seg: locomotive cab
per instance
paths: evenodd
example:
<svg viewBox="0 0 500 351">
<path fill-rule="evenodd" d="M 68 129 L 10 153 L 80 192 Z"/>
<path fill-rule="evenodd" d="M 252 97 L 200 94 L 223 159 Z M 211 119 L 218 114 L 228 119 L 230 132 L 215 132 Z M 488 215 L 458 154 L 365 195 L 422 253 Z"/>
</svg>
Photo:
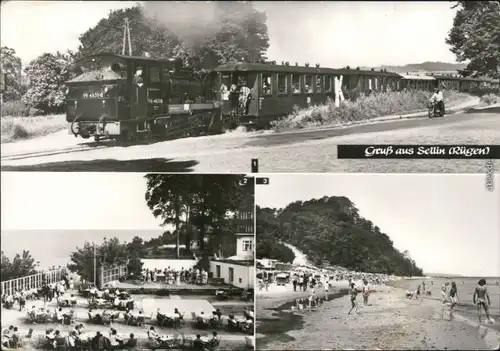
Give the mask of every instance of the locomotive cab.
<svg viewBox="0 0 500 351">
<path fill-rule="evenodd" d="M 100 55 L 92 57 L 87 57 L 77 61 L 73 68 L 76 77 L 67 82 L 66 99 L 66 119 L 69 125 L 70 133 L 87 138 L 105 131 L 99 131 L 99 121 L 109 122 L 105 132 L 109 134 L 119 134 L 118 122 L 120 118 L 128 117 L 128 100 L 126 96 L 127 74 L 127 65 L 125 60 L 112 55 Z"/>
<path fill-rule="evenodd" d="M 70 133 L 85 138 L 93 136 L 96 140 L 109 139 L 133 140 L 139 137 L 155 136 L 162 137 L 177 134 L 181 135 L 197 133 L 201 130 L 217 127 L 216 119 L 218 107 L 208 100 L 210 96 L 204 92 L 204 82 L 193 76 L 192 70 L 184 68 L 180 59 L 158 59 L 110 54 L 103 53 L 81 59 L 75 63 L 76 77 L 67 82 L 67 119 Z"/>
</svg>

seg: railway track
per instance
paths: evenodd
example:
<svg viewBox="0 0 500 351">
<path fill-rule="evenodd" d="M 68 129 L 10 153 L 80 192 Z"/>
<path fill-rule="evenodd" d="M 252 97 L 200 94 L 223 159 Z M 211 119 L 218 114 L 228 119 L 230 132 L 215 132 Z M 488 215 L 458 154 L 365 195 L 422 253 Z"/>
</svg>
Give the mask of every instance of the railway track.
<svg viewBox="0 0 500 351">
<path fill-rule="evenodd" d="M 103 145 L 101 146 L 80 146 L 74 147 L 53 149 L 49 150 L 37 151 L 33 152 L 19 153 L 7 155 L 2 155 L 0 159 L 3 161 L 12 161 L 33 158 L 47 156 L 57 155 L 78 152 L 88 151 L 92 150 L 96 150 L 109 147 L 110 146 Z"/>
</svg>

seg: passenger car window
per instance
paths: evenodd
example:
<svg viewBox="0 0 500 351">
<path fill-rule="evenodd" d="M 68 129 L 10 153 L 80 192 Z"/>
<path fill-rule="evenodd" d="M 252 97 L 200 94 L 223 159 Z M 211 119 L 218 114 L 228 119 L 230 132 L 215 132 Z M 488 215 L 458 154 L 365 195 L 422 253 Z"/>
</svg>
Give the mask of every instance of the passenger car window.
<svg viewBox="0 0 500 351">
<path fill-rule="evenodd" d="M 305 75 L 305 92 L 308 93 L 313 93 L 313 77 L 310 75 Z"/>
<path fill-rule="evenodd" d="M 288 93 L 287 84 L 287 74 L 278 74 L 278 93 L 281 94 L 286 94 Z"/>
<path fill-rule="evenodd" d="M 299 94 L 302 92 L 301 85 L 301 75 L 297 74 L 293 74 L 291 75 L 292 83 L 292 93 L 295 94 Z"/>
<path fill-rule="evenodd" d="M 316 75 L 316 83 L 315 92 L 318 93 L 322 93 L 322 79 L 320 75 Z"/>
<path fill-rule="evenodd" d="M 323 76 L 324 84 L 324 91 L 327 92 L 331 92 L 332 90 L 332 77 L 330 76 Z"/>
</svg>

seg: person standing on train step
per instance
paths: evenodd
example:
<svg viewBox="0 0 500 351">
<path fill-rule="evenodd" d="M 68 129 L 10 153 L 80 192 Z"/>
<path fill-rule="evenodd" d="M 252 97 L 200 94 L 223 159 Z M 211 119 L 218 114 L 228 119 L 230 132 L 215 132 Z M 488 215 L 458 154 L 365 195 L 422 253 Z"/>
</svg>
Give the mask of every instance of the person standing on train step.
<svg viewBox="0 0 500 351">
<path fill-rule="evenodd" d="M 239 82 L 240 89 L 239 87 L 240 95 L 239 100 L 242 111 L 246 114 L 248 113 L 248 105 L 250 101 L 251 97 L 251 91 L 250 89 L 247 85 L 246 79 L 243 77 L 239 77 Z"/>
</svg>

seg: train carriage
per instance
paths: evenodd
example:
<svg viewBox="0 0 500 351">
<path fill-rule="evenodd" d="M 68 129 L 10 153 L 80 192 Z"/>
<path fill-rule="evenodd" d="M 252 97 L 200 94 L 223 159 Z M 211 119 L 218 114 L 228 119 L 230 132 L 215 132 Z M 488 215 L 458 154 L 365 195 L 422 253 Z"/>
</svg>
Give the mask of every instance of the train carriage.
<svg viewBox="0 0 500 351">
<path fill-rule="evenodd" d="M 421 90 L 430 91 L 436 87 L 436 79 L 431 76 L 419 75 L 401 74 L 401 88 L 408 90 Z"/>
<path fill-rule="evenodd" d="M 251 125 L 262 125 L 278 117 L 284 116 L 293 112 L 295 106 L 302 108 L 326 102 L 328 98 L 336 100 L 336 90 L 342 89 L 345 97 L 353 99 L 360 95 L 366 94 L 370 92 L 379 92 L 398 89 L 399 75 L 388 72 L 366 71 L 360 70 L 323 68 L 318 65 L 312 67 L 308 65 L 302 66 L 292 66 L 287 63 L 280 65 L 269 63 L 231 63 L 218 66 L 214 71 L 214 87 L 220 87 L 218 97 L 221 101 L 223 116 L 237 115 L 238 124 Z M 249 94 L 244 106 L 241 106 L 241 95 L 231 99 L 230 94 L 223 94 L 231 85 L 236 92 L 241 92 L 242 86 Z"/>
<path fill-rule="evenodd" d="M 400 75 L 393 72 L 345 68 L 336 69 L 314 66 L 283 63 L 279 65 L 272 63 L 231 63 L 220 65 L 204 75 L 195 75 L 192 69 L 183 67 L 181 60 L 167 60 L 102 53 L 80 59 L 73 66 L 76 77 L 67 82 L 66 115 L 70 133 L 83 138 L 133 140 L 148 136 L 173 137 L 201 135 L 221 132 L 239 125 L 261 127 L 267 125 L 270 121 L 293 112 L 295 107 L 303 108 L 324 103 L 329 99 L 334 101 L 339 98 L 341 92 L 345 99 L 351 100 L 375 92 L 399 91 L 404 89 L 429 90 L 436 86 L 443 88 L 471 92 L 499 91 L 499 82 L 495 80 L 463 78 L 447 75 L 416 76 L 412 75 Z"/>
</svg>

